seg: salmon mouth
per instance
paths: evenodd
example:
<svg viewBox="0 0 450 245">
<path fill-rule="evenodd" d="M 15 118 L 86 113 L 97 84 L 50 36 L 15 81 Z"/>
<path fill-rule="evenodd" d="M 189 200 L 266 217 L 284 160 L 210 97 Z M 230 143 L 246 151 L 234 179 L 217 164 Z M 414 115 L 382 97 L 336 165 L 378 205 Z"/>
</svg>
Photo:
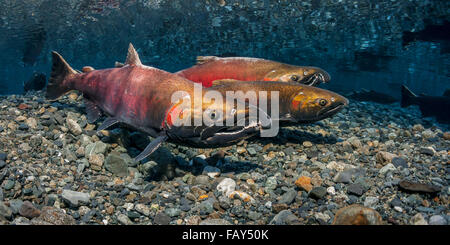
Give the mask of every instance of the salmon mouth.
<svg viewBox="0 0 450 245">
<path fill-rule="evenodd" d="M 308 77 L 305 78 L 300 82 L 306 85 L 313 86 L 319 85 L 321 83 L 326 83 L 330 80 L 330 76 L 326 73 L 321 72 L 317 72 Z"/>
<path fill-rule="evenodd" d="M 336 103 L 336 104 L 330 107 L 326 108 L 323 109 L 318 112 L 317 115 L 318 118 L 323 119 L 331 116 L 335 114 L 341 110 L 342 108 L 346 106 L 346 103 L 342 102 L 338 103 Z"/>
</svg>

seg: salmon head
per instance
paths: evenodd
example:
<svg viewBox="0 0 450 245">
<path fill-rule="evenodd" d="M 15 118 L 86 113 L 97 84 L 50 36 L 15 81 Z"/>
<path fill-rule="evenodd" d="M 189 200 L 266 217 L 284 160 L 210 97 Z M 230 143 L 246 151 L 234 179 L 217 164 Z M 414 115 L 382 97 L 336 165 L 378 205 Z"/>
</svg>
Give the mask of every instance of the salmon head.
<svg viewBox="0 0 450 245">
<path fill-rule="evenodd" d="M 289 98 L 290 102 L 289 107 L 289 113 L 292 121 L 303 123 L 318 121 L 332 116 L 338 112 L 348 104 L 348 100 L 344 97 L 336 93 L 327 90 L 309 86 L 302 86 L 292 90 Z"/>
<path fill-rule="evenodd" d="M 307 85 L 313 86 L 317 85 L 321 83 L 325 83 L 329 82 L 331 78 L 329 74 L 324 70 L 320 68 L 316 67 L 306 66 L 296 66 L 283 64 L 278 68 L 273 70 L 266 74 L 264 78 L 265 81 L 275 81 L 290 82 L 299 83 Z"/>
<path fill-rule="evenodd" d="M 174 103 L 167 112 L 162 127 L 171 140 L 182 144 L 204 148 L 232 145 L 242 140 L 258 134 L 264 127 L 259 118 L 251 113 L 250 107 L 254 107 L 259 113 L 263 113 L 270 122 L 270 117 L 264 112 L 255 106 L 227 100 L 217 101 L 212 100 L 206 101 L 203 98 L 203 102 L 200 106 L 194 102 L 183 102 L 183 98 Z"/>
</svg>

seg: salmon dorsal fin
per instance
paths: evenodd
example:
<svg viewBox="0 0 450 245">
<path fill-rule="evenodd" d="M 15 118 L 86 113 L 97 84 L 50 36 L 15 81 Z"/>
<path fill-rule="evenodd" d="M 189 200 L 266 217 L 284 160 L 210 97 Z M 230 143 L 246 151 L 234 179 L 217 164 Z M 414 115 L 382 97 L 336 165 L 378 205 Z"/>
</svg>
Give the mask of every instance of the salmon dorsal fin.
<svg viewBox="0 0 450 245">
<path fill-rule="evenodd" d="M 142 65 L 141 60 L 140 62 L 139 56 L 137 52 L 131 43 L 129 45 L 128 52 L 126 60 L 125 65 Z"/>
<path fill-rule="evenodd" d="M 214 60 L 218 58 L 219 57 L 213 56 L 197 56 L 196 60 L 196 64 L 199 65 L 207 63 Z"/>
<path fill-rule="evenodd" d="M 238 82 L 242 82 L 240 80 L 230 79 L 220 79 L 212 81 L 212 86 L 216 86 L 220 85 L 231 84 Z"/>
</svg>

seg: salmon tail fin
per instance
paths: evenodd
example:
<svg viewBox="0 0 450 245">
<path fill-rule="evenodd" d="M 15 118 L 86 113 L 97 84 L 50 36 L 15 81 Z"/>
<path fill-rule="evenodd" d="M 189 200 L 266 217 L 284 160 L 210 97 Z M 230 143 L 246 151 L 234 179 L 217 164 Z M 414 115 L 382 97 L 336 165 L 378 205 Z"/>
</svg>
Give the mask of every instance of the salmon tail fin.
<svg viewBox="0 0 450 245">
<path fill-rule="evenodd" d="M 75 74 L 77 74 L 80 72 L 75 71 L 62 57 L 61 55 L 54 51 L 52 53 L 52 69 L 50 78 L 47 86 L 46 95 L 47 99 L 54 100 L 71 90 L 64 82 L 67 78 Z"/>
<path fill-rule="evenodd" d="M 414 98 L 415 98 L 418 96 L 416 95 L 404 85 L 402 85 L 401 92 L 402 97 L 401 100 L 401 107 L 406 107 L 410 105 L 414 104 Z"/>
</svg>

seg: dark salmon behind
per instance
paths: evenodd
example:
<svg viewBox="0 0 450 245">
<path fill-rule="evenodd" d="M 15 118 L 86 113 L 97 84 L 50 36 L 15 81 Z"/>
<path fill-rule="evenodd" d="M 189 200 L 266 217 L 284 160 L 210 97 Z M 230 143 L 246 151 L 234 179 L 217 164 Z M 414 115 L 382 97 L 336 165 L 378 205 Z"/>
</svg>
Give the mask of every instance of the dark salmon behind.
<svg viewBox="0 0 450 245">
<path fill-rule="evenodd" d="M 401 101 L 401 107 L 407 107 L 407 106 L 415 104 L 415 103 L 414 99 L 418 96 L 416 95 L 405 86 L 403 85 L 402 84 L 401 91 L 402 96 Z"/>
<path fill-rule="evenodd" d="M 450 97 L 446 96 L 431 96 L 423 95 L 417 96 L 405 86 L 403 84 L 402 89 L 402 94 L 401 107 L 406 107 L 412 105 L 418 105 L 423 117 L 435 117 L 438 122 L 445 123 L 450 123 Z"/>
</svg>

